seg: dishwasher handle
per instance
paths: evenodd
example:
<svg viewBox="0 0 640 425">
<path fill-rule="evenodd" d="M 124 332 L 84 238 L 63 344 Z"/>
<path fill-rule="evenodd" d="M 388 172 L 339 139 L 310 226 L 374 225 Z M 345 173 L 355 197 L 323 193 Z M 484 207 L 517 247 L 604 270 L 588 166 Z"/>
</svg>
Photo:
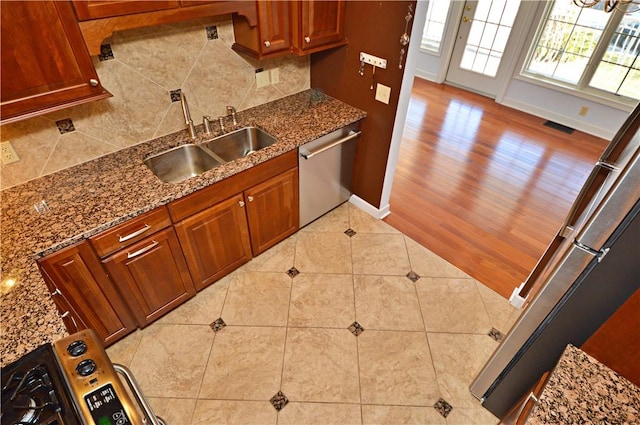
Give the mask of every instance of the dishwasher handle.
<svg viewBox="0 0 640 425">
<path fill-rule="evenodd" d="M 350 131 L 348 135 L 335 141 L 329 143 L 315 150 L 311 151 L 306 151 L 300 150 L 300 156 L 307 160 L 321 153 L 334 147 L 356 138 L 360 136 L 361 131 Z"/>
</svg>

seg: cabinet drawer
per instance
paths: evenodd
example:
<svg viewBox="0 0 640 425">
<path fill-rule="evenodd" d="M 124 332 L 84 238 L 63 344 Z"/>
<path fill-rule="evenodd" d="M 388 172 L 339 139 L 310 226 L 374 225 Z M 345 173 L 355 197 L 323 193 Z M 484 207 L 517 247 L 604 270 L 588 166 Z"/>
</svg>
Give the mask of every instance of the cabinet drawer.
<svg viewBox="0 0 640 425">
<path fill-rule="evenodd" d="M 90 238 L 90 242 L 100 257 L 105 257 L 144 238 L 149 235 L 165 228 L 171 225 L 171 221 L 167 209 L 163 206 L 126 222 L 113 228 Z"/>
</svg>

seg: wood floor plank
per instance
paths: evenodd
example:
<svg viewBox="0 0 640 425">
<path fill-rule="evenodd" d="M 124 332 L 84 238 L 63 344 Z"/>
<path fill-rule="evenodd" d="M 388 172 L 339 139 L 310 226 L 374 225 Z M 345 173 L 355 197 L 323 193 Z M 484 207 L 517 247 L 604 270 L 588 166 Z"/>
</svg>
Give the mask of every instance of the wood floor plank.
<svg viewBox="0 0 640 425">
<path fill-rule="evenodd" d="M 605 140 L 577 131 L 570 135 L 544 126 L 545 120 L 498 104 L 491 99 L 456 88 L 416 78 L 413 89 L 390 199 L 391 213 L 385 221 L 489 287 L 506 297 L 525 279 L 562 223 L 589 172 L 607 144 Z"/>
</svg>

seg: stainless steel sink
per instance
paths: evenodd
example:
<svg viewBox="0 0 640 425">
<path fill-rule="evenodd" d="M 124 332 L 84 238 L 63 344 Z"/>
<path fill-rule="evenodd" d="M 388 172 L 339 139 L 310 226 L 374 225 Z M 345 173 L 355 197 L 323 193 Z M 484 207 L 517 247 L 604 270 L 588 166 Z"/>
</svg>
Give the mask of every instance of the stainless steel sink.
<svg viewBox="0 0 640 425">
<path fill-rule="evenodd" d="M 177 183 L 187 179 L 201 174 L 206 171 L 223 164 L 223 162 L 217 160 L 198 145 L 188 144 L 177 147 L 147 158 L 144 162 L 159 179 L 165 182 L 172 183 Z"/>
<path fill-rule="evenodd" d="M 271 145 L 277 142 L 277 139 L 264 131 L 256 127 L 246 127 L 241 129 L 215 138 L 203 145 L 223 160 L 228 162 L 240 158 L 244 157 L 254 152 Z"/>
</svg>

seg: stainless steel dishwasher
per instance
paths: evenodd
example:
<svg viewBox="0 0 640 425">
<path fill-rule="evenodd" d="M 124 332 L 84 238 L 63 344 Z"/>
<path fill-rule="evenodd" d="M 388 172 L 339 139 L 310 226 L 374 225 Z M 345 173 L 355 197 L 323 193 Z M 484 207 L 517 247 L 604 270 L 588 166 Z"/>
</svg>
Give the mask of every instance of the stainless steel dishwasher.
<svg viewBox="0 0 640 425">
<path fill-rule="evenodd" d="M 304 145 L 299 148 L 299 155 L 300 227 L 303 227 L 349 199 L 351 192 L 351 187 L 356 144 L 355 138 L 359 137 L 358 124 L 353 124 L 335 131 Z"/>
</svg>

